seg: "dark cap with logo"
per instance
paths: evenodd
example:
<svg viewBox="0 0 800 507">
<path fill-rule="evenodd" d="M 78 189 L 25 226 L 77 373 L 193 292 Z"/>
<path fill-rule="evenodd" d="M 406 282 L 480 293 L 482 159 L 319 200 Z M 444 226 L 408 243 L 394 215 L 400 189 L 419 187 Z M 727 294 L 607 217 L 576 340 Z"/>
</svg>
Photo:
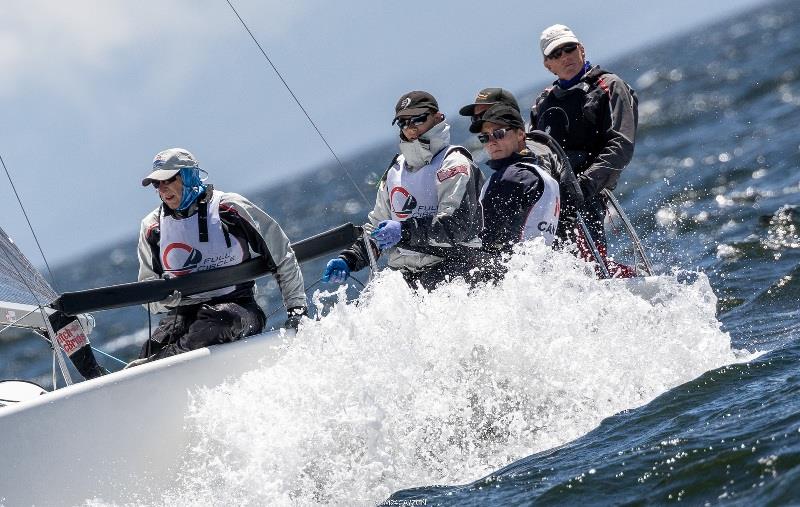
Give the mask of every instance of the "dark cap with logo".
<svg viewBox="0 0 800 507">
<path fill-rule="evenodd" d="M 479 91 L 473 103 L 463 107 L 459 110 L 459 114 L 465 116 L 474 116 L 475 105 L 491 105 L 499 103 L 505 104 L 519 110 L 518 102 L 512 93 L 505 89 L 492 87 L 494 88 L 486 88 Z"/>
<path fill-rule="evenodd" d="M 432 95 L 424 91 L 411 91 L 400 97 L 395 107 L 396 114 L 392 123 L 401 118 L 407 118 L 420 115 L 424 113 L 433 112 L 439 112 L 439 107 L 437 101 Z"/>
<path fill-rule="evenodd" d="M 484 122 L 490 122 L 505 127 L 516 129 L 524 129 L 525 126 L 520 113 L 518 110 L 505 104 L 499 103 L 490 107 L 483 115 L 480 120 L 473 122 L 470 126 L 469 131 L 473 133 L 480 133 Z"/>
</svg>

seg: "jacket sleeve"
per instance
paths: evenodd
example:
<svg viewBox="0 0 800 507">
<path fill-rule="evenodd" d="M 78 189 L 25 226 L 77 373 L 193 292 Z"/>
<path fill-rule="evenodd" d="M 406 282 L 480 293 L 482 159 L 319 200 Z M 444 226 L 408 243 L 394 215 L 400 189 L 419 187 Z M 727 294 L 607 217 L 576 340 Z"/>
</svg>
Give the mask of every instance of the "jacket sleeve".
<svg viewBox="0 0 800 507">
<path fill-rule="evenodd" d="M 478 198 L 478 191 L 483 181 L 483 176 L 479 169 L 461 151 L 452 151 L 444 160 L 436 174 L 435 181 L 438 200 L 438 210 L 433 216 L 421 218 L 410 218 L 402 222 L 402 237 L 398 246 L 423 253 L 431 253 L 435 255 L 443 247 L 453 247 L 458 244 L 465 243 L 479 236 L 482 221 Z"/>
<path fill-rule="evenodd" d="M 288 238 L 282 229 L 274 219 L 250 201 L 239 194 L 231 193 L 223 193 L 220 203 L 221 212 L 226 207 L 228 212 L 232 210 L 242 219 L 240 224 L 252 251 L 265 257 L 269 262 L 275 266 L 275 277 L 281 291 L 282 297 L 286 308 L 299 307 L 307 307 L 303 279 L 299 265 L 291 248 Z"/>
<path fill-rule="evenodd" d="M 375 202 L 373 209 L 368 215 L 368 219 L 363 227 L 369 234 L 373 231 L 381 221 L 387 220 L 391 218 L 389 198 L 385 177 L 385 174 L 379 184 Z M 359 238 L 352 246 L 340 253 L 339 257 L 346 261 L 351 271 L 358 271 L 369 265 L 369 259 L 363 239 Z M 374 248 L 375 257 L 379 257 L 379 251 Z"/>
<path fill-rule="evenodd" d="M 634 91 L 620 78 L 614 74 L 601 75 L 597 83 L 605 92 L 608 99 L 607 111 L 603 111 L 604 118 L 598 118 L 604 127 L 605 140 L 603 149 L 599 153 L 590 167 L 579 176 L 580 184 L 586 198 L 598 193 L 604 188 L 614 189 L 622 171 L 632 159 L 634 151 L 635 138 L 638 121 L 638 100 Z"/>
<path fill-rule="evenodd" d="M 137 253 L 139 264 L 138 281 L 144 281 L 148 280 L 159 279 L 163 272 L 158 255 L 159 250 L 158 245 L 158 233 L 159 219 L 158 208 L 145 217 L 141 223 L 137 249 Z M 145 309 L 149 309 L 153 313 L 161 313 L 170 310 L 166 306 L 162 305 L 157 302 L 142 305 Z"/>
</svg>

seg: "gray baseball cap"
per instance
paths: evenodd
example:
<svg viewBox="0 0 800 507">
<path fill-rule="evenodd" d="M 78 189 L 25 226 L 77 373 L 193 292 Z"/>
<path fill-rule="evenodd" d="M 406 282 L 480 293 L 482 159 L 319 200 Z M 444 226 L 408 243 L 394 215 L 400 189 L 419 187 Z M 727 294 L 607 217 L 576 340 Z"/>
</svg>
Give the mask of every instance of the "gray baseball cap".
<svg viewBox="0 0 800 507">
<path fill-rule="evenodd" d="M 198 167 L 198 163 L 196 159 L 188 150 L 181 148 L 172 148 L 159 152 L 155 157 L 152 164 L 152 172 L 142 180 L 142 186 L 147 186 L 156 181 L 162 181 L 170 179 L 174 176 L 183 168 Z"/>
</svg>

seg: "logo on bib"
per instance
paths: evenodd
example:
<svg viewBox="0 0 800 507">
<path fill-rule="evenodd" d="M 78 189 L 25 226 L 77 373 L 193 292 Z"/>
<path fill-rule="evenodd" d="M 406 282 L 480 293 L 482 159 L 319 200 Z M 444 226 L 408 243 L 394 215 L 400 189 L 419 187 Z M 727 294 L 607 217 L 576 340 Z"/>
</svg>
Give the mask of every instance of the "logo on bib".
<svg viewBox="0 0 800 507">
<path fill-rule="evenodd" d="M 390 203 L 391 209 L 398 218 L 403 219 L 408 218 L 414 211 L 417 207 L 417 200 L 404 187 L 394 187 L 390 193 Z"/>
<path fill-rule="evenodd" d="M 202 252 L 183 243 L 170 243 L 164 250 L 162 256 L 162 263 L 165 269 L 175 276 L 181 276 L 189 273 L 196 269 L 198 265 L 203 259 Z"/>
</svg>

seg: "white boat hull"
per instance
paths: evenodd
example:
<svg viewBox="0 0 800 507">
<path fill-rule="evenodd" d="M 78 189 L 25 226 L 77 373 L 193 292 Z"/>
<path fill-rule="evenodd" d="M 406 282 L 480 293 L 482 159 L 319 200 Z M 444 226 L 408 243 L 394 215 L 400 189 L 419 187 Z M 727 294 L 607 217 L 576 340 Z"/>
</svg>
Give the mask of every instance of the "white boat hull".
<svg viewBox="0 0 800 507">
<path fill-rule="evenodd" d="M 269 332 L 230 344 L 201 349 L 126 370 L 50 392 L 35 399 L 0 409 L 0 505 L 76 505 L 93 498 L 116 503 L 152 497 L 150 492 L 157 492 L 173 485 L 189 442 L 189 435 L 185 428 L 190 393 L 204 386 L 212 387 L 264 364 L 273 364 L 280 356 L 286 337 L 277 332 Z"/>
</svg>

